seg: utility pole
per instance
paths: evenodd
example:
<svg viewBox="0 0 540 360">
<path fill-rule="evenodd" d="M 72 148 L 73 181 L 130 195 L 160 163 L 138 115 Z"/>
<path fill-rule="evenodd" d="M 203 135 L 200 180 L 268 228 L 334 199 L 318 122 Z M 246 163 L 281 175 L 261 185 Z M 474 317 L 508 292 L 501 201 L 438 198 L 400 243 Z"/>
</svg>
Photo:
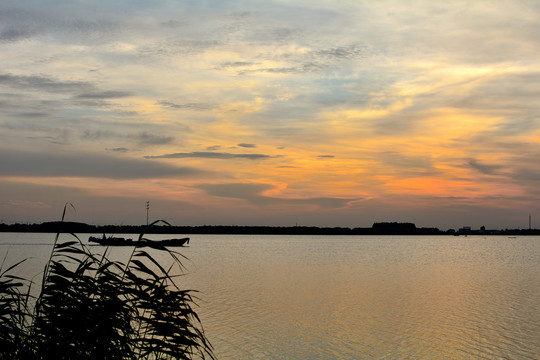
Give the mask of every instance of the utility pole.
<svg viewBox="0 0 540 360">
<path fill-rule="evenodd" d="M 149 210 L 150 204 L 149 206 L 149 201 L 147 201 L 146 204 L 146 213 L 147 227 L 149 224 Z"/>
</svg>

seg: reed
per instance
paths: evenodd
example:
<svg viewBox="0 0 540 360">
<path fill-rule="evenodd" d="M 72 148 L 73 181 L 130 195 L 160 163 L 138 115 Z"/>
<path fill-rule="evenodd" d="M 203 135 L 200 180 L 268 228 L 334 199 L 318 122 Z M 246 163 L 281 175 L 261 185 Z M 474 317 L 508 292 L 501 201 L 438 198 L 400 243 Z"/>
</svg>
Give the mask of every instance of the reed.
<svg viewBox="0 0 540 360">
<path fill-rule="evenodd" d="M 172 267 L 166 268 L 143 248 L 134 249 L 127 263 L 111 260 L 106 254 L 94 255 L 75 234 L 71 234 L 73 240 L 60 242 L 57 236 L 48 262 L 44 270 L 41 290 L 36 298 L 32 298 L 30 290 L 32 282 L 13 275 L 20 263 L 3 270 L 5 261 L 0 267 L 0 359 L 182 359 L 215 359 L 211 345 L 204 333 L 199 319 L 194 309 L 194 291 L 179 289 L 171 272 Z M 180 261 L 181 255 L 165 248 L 152 251 L 164 251 L 171 256 L 172 263 L 182 267 Z"/>
</svg>

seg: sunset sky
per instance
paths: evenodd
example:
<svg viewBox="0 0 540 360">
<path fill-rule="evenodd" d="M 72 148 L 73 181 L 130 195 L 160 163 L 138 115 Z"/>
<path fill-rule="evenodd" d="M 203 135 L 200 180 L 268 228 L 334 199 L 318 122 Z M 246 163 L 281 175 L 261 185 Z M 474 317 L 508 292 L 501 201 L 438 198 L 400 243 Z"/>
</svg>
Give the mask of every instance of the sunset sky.
<svg viewBox="0 0 540 360">
<path fill-rule="evenodd" d="M 150 201 L 150 220 L 164 219 L 175 225 L 282 225 L 369 227 L 376 221 L 413 222 L 422 227 L 527 228 L 530 213 L 535 227 L 540 227 L 540 1 L 374 1 L 345 0 L 107 1 L 4 0 L 0 2 L 0 222 L 28 223 L 58 220 L 67 201 L 76 207 L 66 219 L 94 224 L 141 224 L 146 222 L 146 201 Z"/>
</svg>

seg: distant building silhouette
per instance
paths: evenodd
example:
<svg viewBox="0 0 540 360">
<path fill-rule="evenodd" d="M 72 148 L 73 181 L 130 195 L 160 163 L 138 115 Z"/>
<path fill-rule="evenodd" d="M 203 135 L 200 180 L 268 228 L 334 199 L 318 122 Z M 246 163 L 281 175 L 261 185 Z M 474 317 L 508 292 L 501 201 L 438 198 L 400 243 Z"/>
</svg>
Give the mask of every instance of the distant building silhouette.
<svg viewBox="0 0 540 360">
<path fill-rule="evenodd" d="M 457 231 L 457 234 L 462 235 L 467 235 L 472 233 L 471 227 L 469 226 L 465 226 L 461 228 Z"/>
<path fill-rule="evenodd" d="M 413 234 L 417 233 L 417 229 L 415 224 L 411 223 L 386 222 L 385 222 L 375 223 L 371 226 L 375 234 Z"/>
</svg>

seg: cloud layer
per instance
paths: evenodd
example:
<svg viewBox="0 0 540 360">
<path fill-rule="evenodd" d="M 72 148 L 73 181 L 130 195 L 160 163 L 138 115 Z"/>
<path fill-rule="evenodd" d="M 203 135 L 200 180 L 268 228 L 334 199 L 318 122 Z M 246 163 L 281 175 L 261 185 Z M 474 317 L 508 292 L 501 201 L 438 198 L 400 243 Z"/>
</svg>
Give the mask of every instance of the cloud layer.
<svg viewBox="0 0 540 360">
<path fill-rule="evenodd" d="M 202 171 L 188 167 L 178 167 L 142 160 L 83 153 L 35 153 L 15 151 L 5 151 L 0 154 L 0 161 L 3 165 L 0 169 L 0 177 L 78 177 L 105 178 L 121 180 L 126 179 L 146 179 L 160 177 L 175 177 L 192 176 Z"/>
<path fill-rule="evenodd" d="M 2 1 L 0 29 L 0 181 L 13 190 L 17 182 L 35 190 L 6 192 L 4 211 L 7 221 L 28 221 L 49 211 L 48 188 L 70 201 L 70 193 L 90 205 L 92 197 L 106 201 L 114 188 L 115 203 L 161 199 L 168 210 L 199 223 L 226 222 L 282 225 L 283 220 L 303 219 L 311 225 L 370 226 L 372 221 L 413 221 L 426 226 L 455 227 L 461 226 L 520 227 L 530 213 L 540 213 L 540 173 L 536 168 L 540 138 L 540 70 L 538 66 L 540 7 L 536 1 L 463 2 L 421 1 L 279 1 L 143 2 L 119 1 L 98 3 L 83 0 L 76 3 L 31 1 Z M 43 204 L 30 210 L 26 219 L 22 204 Z M 493 216 L 476 219 L 480 211 Z"/>
</svg>

